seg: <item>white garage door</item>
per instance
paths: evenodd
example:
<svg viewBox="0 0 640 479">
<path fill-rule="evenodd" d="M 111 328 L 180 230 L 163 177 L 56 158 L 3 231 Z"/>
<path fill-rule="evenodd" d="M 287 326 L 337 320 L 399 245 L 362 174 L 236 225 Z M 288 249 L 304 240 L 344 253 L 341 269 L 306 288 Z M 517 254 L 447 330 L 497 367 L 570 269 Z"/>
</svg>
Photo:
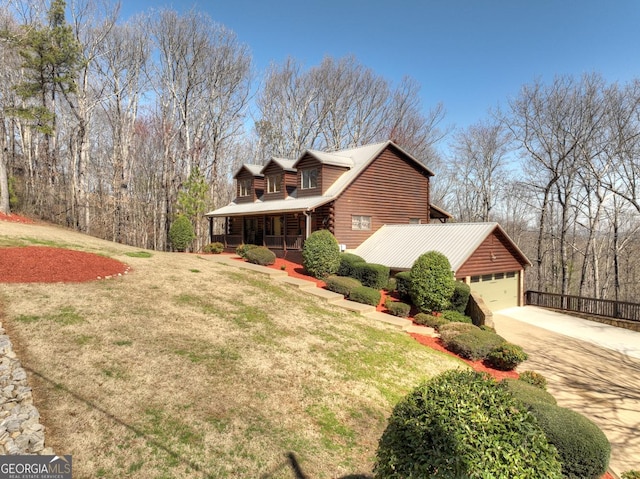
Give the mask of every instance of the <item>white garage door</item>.
<svg viewBox="0 0 640 479">
<path fill-rule="evenodd" d="M 518 272 L 509 272 L 507 273 L 498 273 L 471 277 L 471 290 L 478 293 L 488 307 L 493 311 L 518 306 Z"/>
</svg>

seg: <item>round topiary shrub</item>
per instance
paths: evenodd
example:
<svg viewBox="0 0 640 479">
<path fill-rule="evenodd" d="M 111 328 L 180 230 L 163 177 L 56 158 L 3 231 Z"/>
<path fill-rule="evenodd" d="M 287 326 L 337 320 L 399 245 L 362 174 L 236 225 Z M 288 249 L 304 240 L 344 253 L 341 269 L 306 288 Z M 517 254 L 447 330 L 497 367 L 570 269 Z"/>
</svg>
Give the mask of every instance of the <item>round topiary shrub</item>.
<svg viewBox="0 0 640 479">
<path fill-rule="evenodd" d="M 366 286 L 362 286 L 352 289 L 347 299 L 352 301 L 370 305 L 376 306 L 380 303 L 381 299 L 381 295 L 380 291 Z"/>
<path fill-rule="evenodd" d="M 413 303 L 417 306 L 420 311 L 425 312 L 443 311 L 449 307 L 454 288 L 455 283 L 450 264 L 446 256 L 441 253 L 434 251 L 430 251 L 420 256 L 414 263 L 410 272 L 410 295 Z"/>
<path fill-rule="evenodd" d="M 411 305 L 401 302 L 388 299 L 385 302 L 385 308 L 393 315 L 404 318 L 408 317 L 411 309 Z"/>
<path fill-rule="evenodd" d="M 528 356 L 524 350 L 520 346 L 507 342 L 500 345 L 488 353 L 486 359 L 489 365 L 497 369 L 507 371 L 515 369 L 519 364 L 528 359 Z"/>
<path fill-rule="evenodd" d="M 169 231 L 169 240 L 174 250 L 181 252 L 186 251 L 196 237 L 195 235 L 193 226 L 190 220 L 185 215 L 179 215 L 171 225 Z"/>
<path fill-rule="evenodd" d="M 554 405 L 557 403 L 555 398 L 551 393 L 518 379 L 505 379 L 500 383 L 507 388 L 512 395 L 523 403 L 528 406 L 534 403 L 541 402 Z"/>
<path fill-rule="evenodd" d="M 444 345 L 454 337 L 463 333 L 479 330 L 481 329 L 476 326 L 468 323 L 454 322 L 447 322 L 439 327 L 440 339 Z"/>
<path fill-rule="evenodd" d="M 507 390 L 486 375 L 470 371 L 455 370 L 447 372 L 418 387 L 396 405 L 380 440 L 376 455 L 375 474 L 379 479 L 394 478 L 482 478 L 561 479 L 561 467 L 556 451 L 549 443 L 532 415 L 522 408 Z"/>
<path fill-rule="evenodd" d="M 361 287 L 362 285 L 358 280 L 354 278 L 331 275 L 325 279 L 327 289 L 334 292 L 341 294 L 348 297 L 352 290 L 358 287 Z"/>
<path fill-rule="evenodd" d="M 479 360 L 487 358 L 490 352 L 499 346 L 505 343 L 505 339 L 495 333 L 488 331 L 484 331 L 477 327 L 467 332 L 464 332 L 447 339 L 443 339 L 444 346 L 450 351 L 464 358 L 472 360 Z"/>
<path fill-rule="evenodd" d="M 224 246 L 222 243 L 218 242 L 213 242 L 215 243 L 210 243 L 204 246 L 203 247 L 203 253 L 210 254 L 219 254 L 223 252 L 224 250 Z"/>
<path fill-rule="evenodd" d="M 341 255 L 339 245 L 336 239 L 330 231 L 326 230 L 320 230 L 311 234 L 306 240 L 304 244 L 302 254 L 304 267 L 310 274 L 317 278 L 323 278 L 338 271 L 340 264 Z"/>
<path fill-rule="evenodd" d="M 466 309 L 468 302 L 470 294 L 470 286 L 463 282 L 459 281 L 455 281 L 454 286 L 454 290 L 450 300 L 452 309 L 460 313 L 464 313 Z"/>
<path fill-rule="evenodd" d="M 340 276 L 352 277 L 355 278 L 354 271 L 354 265 L 361 263 L 365 263 L 365 260 L 361 257 L 352 253 L 340 253 L 340 263 L 338 268 L 337 273 Z"/>
<path fill-rule="evenodd" d="M 442 316 L 435 316 L 431 314 L 423 313 L 419 313 L 414 316 L 414 322 L 417 324 L 433 328 L 436 330 L 438 330 L 444 325 L 450 322 Z"/>
<path fill-rule="evenodd" d="M 546 435 L 549 443 L 554 445 L 558 451 L 562 467 L 563 476 L 568 479 L 598 479 L 606 472 L 609 464 L 611 448 L 608 440 L 598 426 L 584 416 L 572 410 L 544 403 L 534 403 L 529 406 L 531 412 Z"/>
<path fill-rule="evenodd" d="M 258 247 L 258 245 L 250 244 L 242 244 L 237 247 L 235 251 L 237 255 L 241 257 L 246 259 L 246 252 L 250 250 Z"/>
<path fill-rule="evenodd" d="M 276 259 L 276 255 L 272 251 L 267 248 L 263 246 L 252 248 L 246 251 L 245 255 L 245 259 L 249 262 L 255 264 L 266 266 L 274 264 Z"/>
<path fill-rule="evenodd" d="M 547 382 L 545 377 L 541 374 L 531 370 L 527 370 L 520 373 L 519 378 L 522 381 L 537 387 L 541 389 L 546 390 Z"/>
</svg>

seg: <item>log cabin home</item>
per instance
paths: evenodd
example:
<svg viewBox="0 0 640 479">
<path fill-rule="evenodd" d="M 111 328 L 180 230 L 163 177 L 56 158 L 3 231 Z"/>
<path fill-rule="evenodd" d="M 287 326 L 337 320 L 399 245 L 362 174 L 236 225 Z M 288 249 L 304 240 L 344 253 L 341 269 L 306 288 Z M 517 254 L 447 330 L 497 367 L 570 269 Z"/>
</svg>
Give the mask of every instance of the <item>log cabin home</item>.
<svg viewBox="0 0 640 479">
<path fill-rule="evenodd" d="M 228 250 L 243 244 L 256 244 L 266 246 L 280 256 L 301 250 L 305 239 L 316 230 L 327 229 L 333 233 L 344 251 L 355 249 L 384 224 L 423 224 L 431 222 L 445 222 L 452 216 L 430 203 L 430 179 L 435 173 L 392 141 L 331 152 L 306 150 L 295 160 L 272 157 L 264 166 L 245 164 L 233 175 L 236 182 L 236 198 L 228 205 L 208 213 L 211 242 L 222 242 Z"/>
</svg>

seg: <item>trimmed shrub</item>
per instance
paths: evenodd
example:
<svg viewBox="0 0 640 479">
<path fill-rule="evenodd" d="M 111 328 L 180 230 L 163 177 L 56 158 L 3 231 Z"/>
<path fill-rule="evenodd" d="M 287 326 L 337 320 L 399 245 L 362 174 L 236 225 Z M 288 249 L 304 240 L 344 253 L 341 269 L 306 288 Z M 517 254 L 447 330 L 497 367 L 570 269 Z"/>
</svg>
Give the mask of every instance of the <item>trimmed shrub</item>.
<svg viewBox="0 0 640 479">
<path fill-rule="evenodd" d="M 385 302 L 385 308 L 393 315 L 404 318 L 408 317 L 411 309 L 410 305 L 402 302 L 394 301 L 387 299 Z"/>
<path fill-rule="evenodd" d="M 358 280 L 354 278 L 332 275 L 327 277 L 325 281 L 328 290 L 347 296 L 349 296 L 352 290 L 358 287 L 362 286 Z"/>
<path fill-rule="evenodd" d="M 528 359 L 528 356 L 524 350 L 520 346 L 507 342 L 500 345 L 491 351 L 486 357 L 487 362 L 493 367 L 497 369 L 507 371 L 515 369 L 519 364 Z"/>
<path fill-rule="evenodd" d="M 630 470 L 622 473 L 621 476 L 622 479 L 640 479 L 640 471 L 636 470 Z"/>
<path fill-rule="evenodd" d="M 384 289 L 389 292 L 391 292 L 395 291 L 397 287 L 397 283 L 395 278 L 389 278 L 387 284 Z"/>
<path fill-rule="evenodd" d="M 170 242 L 173 248 L 177 251 L 182 252 L 186 251 L 196 237 L 192 223 L 185 215 L 179 215 L 171 225 L 168 233 Z"/>
<path fill-rule="evenodd" d="M 488 376 L 476 372 L 455 370 L 446 372 L 419 386 L 396 405 L 379 443 L 374 470 L 378 479 L 419 478 L 451 479 L 456 478 L 482 478 L 561 479 L 561 466 L 556 451 L 549 443 L 532 415 L 520 407 L 511 395 Z"/>
<path fill-rule="evenodd" d="M 396 284 L 396 289 L 401 299 L 407 300 L 410 299 L 410 288 L 411 280 L 410 271 L 398 272 L 395 276 Z"/>
<path fill-rule="evenodd" d="M 250 244 L 242 244 L 237 247 L 235 251 L 237 255 L 241 257 L 246 259 L 246 253 L 250 250 L 258 247 L 258 245 Z"/>
<path fill-rule="evenodd" d="M 530 411 L 536 418 L 538 423 L 547 436 L 548 442 L 556 447 L 562 464 L 562 472 L 564 477 L 568 479 L 599 479 L 606 471 L 609 464 L 611 448 L 608 440 L 598 426 L 584 416 L 572 410 L 544 403 L 535 403 L 530 405 Z"/>
<path fill-rule="evenodd" d="M 302 254 L 304 267 L 310 274 L 317 278 L 323 278 L 337 272 L 340 265 L 340 261 L 341 255 L 339 245 L 333 234 L 327 230 L 320 230 L 312 233 L 306 240 L 304 244 Z"/>
<path fill-rule="evenodd" d="M 274 264 L 276 259 L 276 255 L 270 250 L 266 247 L 262 246 L 258 246 L 260 247 L 252 248 L 246 251 L 245 256 L 246 260 L 251 263 L 260 265 L 265 266 Z"/>
<path fill-rule="evenodd" d="M 389 279 L 389 268 L 383 265 L 368 263 L 357 263 L 353 265 L 353 276 L 361 282 L 365 286 L 380 290 L 384 288 L 387 284 Z"/>
<path fill-rule="evenodd" d="M 439 327 L 439 331 L 440 337 L 444 345 L 454 337 L 460 334 L 472 331 L 475 331 L 479 329 L 478 327 L 472 324 L 467 323 L 453 322 L 447 322 Z"/>
<path fill-rule="evenodd" d="M 433 328 L 438 331 L 443 325 L 450 323 L 442 316 L 435 316 L 431 314 L 423 313 L 418 313 L 414 318 L 414 322 L 418 324 Z"/>
<path fill-rule="evenodd" d="M 421 312 L 426 312 L 443 311 L 449 307 L 454 288 L 454 284 L 453 273 L 449 262 L 446 256 L 441 253 L 434 251 L 430 251 L 420 256 L 414 263 L 410 272 L 410 294 L 413 304 L 415 304 Z"/>
<path fill-rule="evenodd" d="M 547 382 L 545 377 L 541 374 L 530 370 L 521 372 L 519 376 L 520 381 L 530 384 L 546 391 Z"/>
<path fill-rule="evenodd" d="M 524 404 L 528 406 L 532 404 L 541 402 L 543 403 L 555 405 L 557 404 L 555 397 L 551 394 L 544 390 L 518 379 L 505 379 L 500 383 L 505 387 L 506 387 L 513 396 Z"/>
<path fill-rule="evenodd" d="M 455 281 L 454 286 L 454 290 L 450 300 L 452 309 L 460 313 L 464 313 L 466 309 L 468 302 L 470 294 L 470 286 L 462 281 Z"/>
<path fill-rule="evenodd" d="M 219 254 L 223 252 L 224 251 L 224 247 L 223 243 L 217 242 L 213 242 L 215 243 L 210 243 L 204 246 L 203 247 L 203 253 L 212 254 Z"/>
<path fill-rule="evenodd" d="M 451 322 L 459 322 L 472 324 L 472 319 L 468 316 L 464 315 L 464 314 L 454 310 L 446 310 L 442 312 L 442 316 L 447 320 Z"/>
<path fill-rule="evenodd" d="M 380 303 L 381 299 L 381 295 L 380 291 L 366 286 L 361 286 L 353 289 L 350 293 L 348 299 L 352 301 L 370 305 L 376 306 Z"/>
<path fill-rule="evenodd" d="M 494 333 L 477 328 L 470 331 L 461 333 L 447 340 L 443 340 L 444 345 L 449 351 L 453 352 L 463 358 L 474 360 L 485 359 L 492 350 L 506 342 L 504 338 Z"/>
<path fill-rule="evenodd" d="M 354 274 L 354 265 L 361 263 L 365 263 L 365 260 L 359 256 L 352 253 L 340 253 L 340 264 L 337 273 L 340 276 L 344 276 L 356 278 Z"/>
</svg>

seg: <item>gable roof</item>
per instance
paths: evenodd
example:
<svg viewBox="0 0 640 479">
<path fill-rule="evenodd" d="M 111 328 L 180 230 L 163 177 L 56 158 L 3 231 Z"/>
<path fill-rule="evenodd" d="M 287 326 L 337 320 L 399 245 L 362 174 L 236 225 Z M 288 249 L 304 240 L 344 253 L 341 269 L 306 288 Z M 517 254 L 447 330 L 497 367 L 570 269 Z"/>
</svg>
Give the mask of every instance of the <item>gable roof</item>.
<svg viewBox="0 0 640 479">
<path fill-rule="evenodd" d="M 272 157 L 262 168 L 261 173 L 264 174 L 264 172 L 269 165 L 269 164 L 274 163 L 276 164 L 285 171 L 294 172 L 298 171 L 294 168 L 294 163 L 296 163 L 296 160 L 284 159 L 285 158 Z"/>
<path fill-rule="evenodd" d="M 498 224 L 494 223 L 443 223 L 396 225 L 384 225 L 353 251 L 368 262 L 382 264 L 396 270 L 409 270 L 419 256 L 429 251 L 437 251 L 445 255 L 448 259 L 454 272 L 459 270 L 489 235 L 498 230 L 513 247 L 518 257 L 518 261 L 525 265 L 532 264 Z"/>
<path fill-rule="evenodd" d="M 276 162 L 282 167 L 289 166 L 294 172 L 298 163 L 307 153 L 323 163 L 350 167 L 321 195 L 297 199 L 295 191 L 287 200 L 271 200 L 265 201 L 261 199 L 248 203 L 237 203 L 233 202 L 226 206 L 206 214 L 205 216 L 215 217 L 226 216 L 238 216 L 253 213 L 269 213 L 281 211 L 310 211 L 337 198 L 386 148 L 391 147 L 396 149 L 411 162 L 430 177 L 435 174 L 423 164 L 403 150 L 390 140 L 384 142 L 346 149 L 333 152 L 321 152 L 314 150 L 305 150 L 297 160 L 286 160 L 273 157 L 267 165 L 271 162 Z M 281 201 L 287 201 L 285 209 L 276 209 Z"/>
<path fill-rule="evenodd" d="M 252 176 L 257 177 L 263 177 L 261 171 L 263 167 L 262 165 L 247 164 L 243 164 L 237 171 L 233 176 L 234 179 L 239 175 L 242 170 L 247 170 Z"/>
</svg>

